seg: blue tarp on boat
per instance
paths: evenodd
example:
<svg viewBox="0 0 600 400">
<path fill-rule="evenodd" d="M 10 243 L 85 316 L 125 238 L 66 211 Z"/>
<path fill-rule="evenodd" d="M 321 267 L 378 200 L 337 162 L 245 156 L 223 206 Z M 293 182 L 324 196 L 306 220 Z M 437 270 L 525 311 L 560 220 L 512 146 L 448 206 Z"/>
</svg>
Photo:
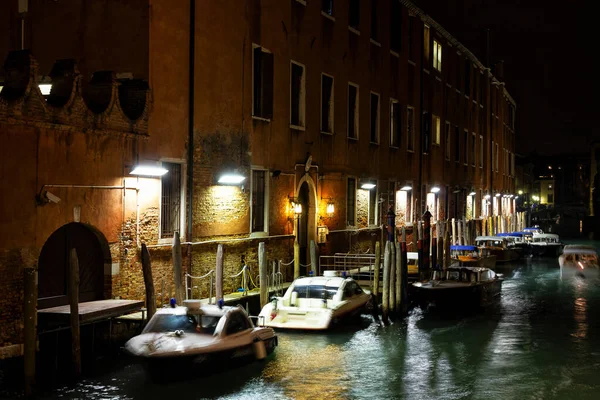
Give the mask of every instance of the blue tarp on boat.
<svg viewBox="0 0 600 400">
<path fill-rule="evenodd" d="M 475 246 L 467 245 L 452 245 L 451 247 L 450 245 L 450 250 L 472 251 L 476 251 L 479 249 Z"/>
</svg>

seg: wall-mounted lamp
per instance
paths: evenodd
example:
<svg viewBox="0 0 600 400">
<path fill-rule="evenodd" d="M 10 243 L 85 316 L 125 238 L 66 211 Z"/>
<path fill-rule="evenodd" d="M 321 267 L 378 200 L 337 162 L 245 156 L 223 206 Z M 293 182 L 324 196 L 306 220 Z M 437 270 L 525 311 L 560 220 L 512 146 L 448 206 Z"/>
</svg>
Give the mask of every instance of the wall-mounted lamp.
<svg viewBox="0 0 600 400">
<path fill-rule="evenodd" d="M 519 198 L 518 194 L 517 196 L 514 197 L 515 200 Z"/>
<path fill-rule="evenodd" d="M 411 191 L 412 189 L 412 187 L 407 185 L 405 186 L 404 186 L 399 190 L 404 191 Z"/>
<path fill-rule="evenodd" d="M 501 195 L 501 193 L 496 193 L 495 197 L 500 197 Z"/>
<path fill-rule="evenodd" d="M 440 188 L 436 186 L 434 188 L 433 186 L 430 190 L 431 193 L 438 193 L 440 190 Z"/>
<path fill-rule="evenodd" d="M 219 178 L 217 182 L 220 184 L 225 185 L 236 185 L 241 183 L 246 179 L 245 177 L 238 173 L 223 173 Z"/>
<path fill-rule="evenodd" d="M 331 216 L 333 215 L 335 211 L 335 207 L 333 202 L 329 201 L 326 207 L 326 211 L 329 216 Z"/>
<path fill-rule="evenodd" d="M 169 171 L 161 166 L 155 165 L 136 165 L 130 173 L 132 175 L 142 176 L 157 177 L 161 176 L 167 173 Z"/>
<path fill-rule="evenodd" d="M 302 204 L 300 203 L 294 203 L 293 207 L 294 209 L 294 214 L 299 215 L 302 213 Z"/>
<path fill-rule="evenodd" d="M 523 190 L 519 190 L 518 193 L 519 195 L 523 195 Z"/>
<path fill-rule="evenodd" d="M 484 196 L 484 199 L 488 200 L 492 197 L 488 194 Z"/>
<path fill-rule="evenodd" d="M 361 189 L 370 190 L 376 187 L 376 184 L 368 182 L 367 183 L 363 183 L 361 186 Z"/>
<path fill-rule="evenodd" d="M 469 196 L 475 196 L 476 194 L 476 192 L 471 192 L 470 191 Z"/>
<path fill-rule="evenodd" d="M 52 84 L 39 84 L 39 88 L 41 92 L 42 95 L 46 96 L 50 94 L 52 86 Z"/>
</svg>

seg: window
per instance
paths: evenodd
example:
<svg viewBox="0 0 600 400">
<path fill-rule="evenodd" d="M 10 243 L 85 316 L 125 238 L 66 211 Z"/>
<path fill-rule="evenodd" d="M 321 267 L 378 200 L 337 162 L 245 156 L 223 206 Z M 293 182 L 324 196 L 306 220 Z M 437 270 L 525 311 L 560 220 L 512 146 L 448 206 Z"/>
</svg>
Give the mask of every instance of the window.
<svg viewBox="0 0 600 400">
<path fill-rule="evenodd" d="M 371 226 L 375 225 L 378 223 L 377 218 L 378 205 L 377 200 L 378 196 L 377 195 L 377 188 L 372 188 L 374 189 L 369 190 L 369 206 L 368 210 L 369 214 L 369 218 L 368 225 Z"/>
<path fill-rule="evenodd" d="M 252 170 L 252 179 L 251 186 L 252 184 L 251 215 L 251 226 L 252 232 L 266 232 L 265 216 L 266 218 L 265 208 L 266 204 L 265 200 L 266 196 L 266 191 L 265 170 Z"/>
<path fill-rule="evenodd" d="M 353 28 L 354 29 L 358 32 L 359 31 L 360 15 L 360 1 L 358 0 L 349 0 L 349 27 Z"/>
<path fill-rule="evenodd" d="M 399 1 L 392 1 L 391 7 L 390 22 L 390 50 L 396 53 L 399 53 L 401 49 L 401 35 L 402 17 L 401 6 Z"/>
<path fill-rule="evenodd" d="M 460 90 L 461 86 L 461 76 L 460 71 L 461 73 L 460 62 L 460 53 L 457 53 L 456 58 L 456 63 L 454 67 L 456 72 L 456 79 L 455 86 L 457 90 Z"/>
<path fill-rule="evenodd" d="M 332 134 L 334 133 L 334 78 L 323 73 L 321 76 L 321 132 Z"/>
<path fill-rule="evenodd" d="M 413 107 L 408 106 L 407 109 L 407 150 L 410 151 L 414 151 L 414 111 Z"/>
<path fill-rule="evenodd" d="M 398 101 L 390 98 L 390 146 L 398 148 L 401 144 L 401 114 L 400 105 Z"/>
<path fill-rule="evenodd" d="M 499 144 L 497 143 L 495 144 L 496 148 L 495 163 L 496 163 L 495 168 L 496 168 L 496 172 L 499 172 Z"/>
<path fill-rule="evenodd" d="M 471 66 L 469 61 L 465 59 L 465 89 L 464 91 L 466 96 L 469 96 L 470 94 L 471 73 Z"/>
<path fill-rule="evenodd" d="M 450 161 L 451 157 L 451 127 L 450 122 L 446 122 L 445 125 L 445 159 Z"/>
<path fill-rule="evenodd" d="M 430 152 L 431 136 L 431 114 L 425 110 L 423 113 L 422 121 L 423 143 L 423 153 L 427 154 Z"/>
<path fill-rule="evenodd" d="M 455 126 L 455 162 L 459 163 L 460 161 L 460 146 L 459 127 L 457 126 Z"/>
<path fill-rule="evenodd" d="M 494 152 L 494 142 L 492 139 L 491 146 L 491 165 L 491 169 L 493 172 L 494 168 L 495 159 Z"/>
<path fill-rule="evenodd" d="M 378 33 L 379 29 L 378 20 L 378 1 L 380 0 L 371 0 L 371 37 L 374 41 L 379 42 L 379 38 Z"/>
<path fill-rule="evenodd" d="M 442 64 L 442 45 L 438 41 L 434 39 L 433 42 L 433 66 L 436 70 L 441 72 Z"/>
<path fill-rule="evenodd" d="M 471 162 L 473 167 L 477 166 L 476 165 L 476 141 L 477 137 L 475 132 L 472 133 L 471 153 Z"/>
<path fill-rule="evenodd" d="M 515 109 L 514 105 L 510 104 L 509 103 L 508 110 L 508 124 L 511 129 L 514 130 Z"/>
<path fill-rule="evenodd" d="M 480 73 L 479 76 L 478 86 L 479 90 L 479 102 L 482 106 L 484 103 L 484 82 L 485 82 L 483 73 Z"/>
<path fill-rule="evenodd" d="M 348 178 L 347 183 L 347 226 L 355 226 L 356 204 L 356 182 L 355 178 Z"/>
<path fill-rule="evenodd" d="M 359 105 L 358 101 L 359 91 L 359 86 L 349 83 L 348 88 L 348 138 L 354 139 L 358 139 L 359 127 Z"/>
<path fill-rule="evenodd" d="M 370 139 L 371 143 L 379 143 L 380 131 L 380 115 L 379 117 L 380 111 L 379 101 L 380 97 L 378 94 L 371 92 L 370 99 Z"/>
<path fill-rule="evenodd" d="M 160 217 L 161 227 L 161 238 L 169 238 L 173 237 L 174 233 L 180 231 L 181 207 L 181 164 L 164 162 L 163 161 L 162 166 L 169 171 L 161 177 L 161 213 Z"/>
<path fill-rule="evenodd" d="M 424 25 L 423 43 L 424 47 L 423 49 L 425 61 L 425 66 L 429 67 L 430 57 L 431 56 L 430 49 L 430 28 L 428 25 Z"/>
<path fill-rule="evenodd" d="M 433 144 L 438 146 L 440 145 L 441 135 L 441 121 L 439 117 L 435 115 L 432 116 L 433 134 Z"/>
<path fill-rule="evenodd" d="M 412 61 L 414 57 L 413 52 L 413 37 L 414 21 L 415 17 L 413 16 L 409 16 L 408 21 L 408 59 Z"/>
<path fill-rule="evenodd" d="M 468 130 L 465 129 L 464 131 L 463 144 L 463 154 L 464 158 L 463 161 L 464 165 L 468 165 L 469 142 L 469 135 Z"/>
<path fill-rule="evenodd" d="M 547 194 L 547 202 L 549 203 L 553 203 L 553 194 Z"/>
<path fill-rule="evenodd" d="M 333 16 L 333 0 L 322 0 L 321 11 L 326 14 L 330 16 Z"/>
<path fill-rule="evenodd" d="M 253 51 L 253 106 L 252 115 L 259 118 L 271 119 L 273 111 L 273 55 L 262 47 L 254 46 Z"/>
<path fill-rule="evenodd" d="M 245 330 L 250 328 L 247 318 L 240 312 L 234 312 L 229 315 L 225 331 L 226 335 L 231 335 Z"/>
<path fill-rule="evenodd" d="M 291 63 L 291 102 L 290 124 L 295 127 L 304 127 L 305 119 L 305 70 L 304 66 L 293 61 Z"/>
<path fill-rule="evenodd" d="M 480 163 L 479 167 L 482 168 L 483 168 L 484 160 L 484 142 L 483 135 L 480 135 Z"/>
</svg>

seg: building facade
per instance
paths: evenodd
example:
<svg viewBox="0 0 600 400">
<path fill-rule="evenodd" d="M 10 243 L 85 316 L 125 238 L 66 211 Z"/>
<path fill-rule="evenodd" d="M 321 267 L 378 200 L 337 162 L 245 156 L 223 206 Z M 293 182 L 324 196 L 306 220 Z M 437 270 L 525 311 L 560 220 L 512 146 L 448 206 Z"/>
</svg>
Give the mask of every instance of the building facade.
<svg viewBox="0 0 600 400">
<path fill-rule="evenodd" d="M 397 228 L 411 229 L 427 209 L 435 221 L 456 218 L 474 219 L 514 213 L 515 103 L 504 86 L 500 69 L 494 73 L 430 17 L 408 1 L 240 0 L 178 3 L 162 0 L 126 2 L 107 0 L 91 5 L 83 0 L 65 4 L 36 0 L 22 14 L 15 3 L 6 17 L 9 27 L 3 53 L 25 46 L 39 62 L 42 73 L 29 73 L 25 93 L 13 98 L 7 88 L 17 84 L 6 61 L 0 101 L 0 136 L 13 147 L 2 147 L 4 171 L 15 171 L 14 179 L 3 179 L 3 187 L 15 193 L 2 208 L 1 242 L 5 256 L 0 262 L 1 286 L 22 296 L 22 266 L 38 267 L 41 280 L 47 242 L 74 223 L 99 237 L 104 290 L 93 298 L 143 298 L 143 283 L 138 254 L 141 242 L 150 245 L 155 283 L 171 284 L 170 247 L 176 231 L 183 237 L 186 272 L 199 277 L 214 268 L 216 245 L 225 245 L 225 291 L 237 289 L 239 281 L 233 278 L 243 264 L 256 266 L 258 242 L 265 241 L 269 261 L 291 261 L 295 240 L 301 247 L 301 265 L 308 265 L 311 240 L 318 244 L 320 254 L 370 250 L 381 237 L 391 209 Z M 134 83 L 147 92 L 143 129 L 137 131 L 136 119 L 124 116 L 116 129 L 103 125 L 107 110 L 118 111 L 116 100 L 108 100 L 109 108 L 73 109 L 68 101 L 64 113 L 83 117 L 56 119 L 47 102 L 59 86 L 51 67 L 55 59 L 74 59 L 72 76 L 78 76 L 82 105 L 89 91 L 108 82 L 114 99 Z M 3 327 L 0 344 L 16 354 L 22 337 L 20 309 L 0 316 Z M 161 177 L 142 177 L 129 174 L 139 164 L 164 167 L 168 172 Z M 101 21 L 111 21 L 110 35 L 134 38 L 128 52 L 98 32 L 106 28 Z M 61 198 L 59 203 L 34 202 L 45 190 Z M 52 278 L 65 269 L 65 260 L 51 263 Z M 50 97 L 43 97 L 39 84 L 51 84 Z M 80 38 L 77 47 L 65 44 L 72 35 Z M 75 245 L 65 239 L 57 245 L 61 250 Z M 20 130 L 28 131 L 25 143 L 14 134 Z M 27 169 L 17 168 L 26 157 L 32 159 Z M 110 190 L 75 186 L 115 186 Z M 50 33 L 43 25 L 64 27 Z M 54 288 L 64 297 L 69 288 Z M 205 283 L 196 284 L 199 296 Z M 283 274 L 291 278 L 290 266 Z M 108 138 L 102 144 L 95 137 Z"/>
</svg>

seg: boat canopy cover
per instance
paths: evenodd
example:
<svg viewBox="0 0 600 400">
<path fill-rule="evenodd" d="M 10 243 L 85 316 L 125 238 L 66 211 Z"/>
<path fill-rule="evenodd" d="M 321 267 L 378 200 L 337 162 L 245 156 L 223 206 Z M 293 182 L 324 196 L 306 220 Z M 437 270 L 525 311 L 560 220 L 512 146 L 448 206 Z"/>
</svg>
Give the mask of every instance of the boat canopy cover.
<svg viewBox="0 0 600 400">
<path fill-rule="evenodd" d="M 512 232 L 508 233 L 498 233 L 497 236 L 506 237 L 523 237 L 524 235 L 524 233 L 522 232 Z"/>
<path fill-rule="evenodd" d="M 450 250 L 461 251 L 478 251 L 478 247 L 469 245 L 452 245 L 451 247 L 450 245 Z"/>
</svg>

